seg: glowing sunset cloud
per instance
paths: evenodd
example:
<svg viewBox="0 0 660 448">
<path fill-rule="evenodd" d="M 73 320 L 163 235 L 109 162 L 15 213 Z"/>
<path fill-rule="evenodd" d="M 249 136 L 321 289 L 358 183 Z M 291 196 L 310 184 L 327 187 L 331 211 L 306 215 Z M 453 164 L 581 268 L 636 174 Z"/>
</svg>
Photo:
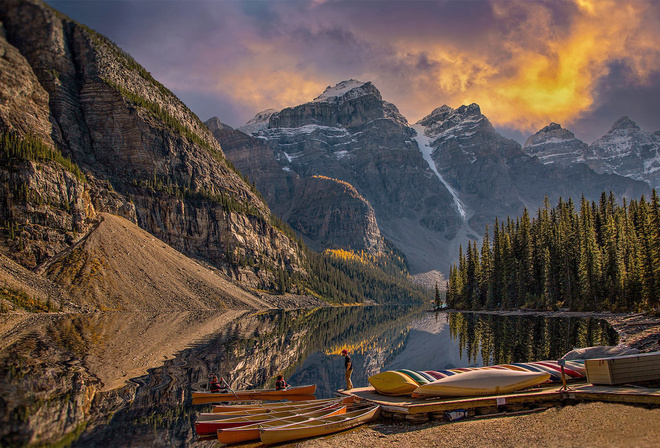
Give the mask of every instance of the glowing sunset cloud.
<svg viewBox="0 0 660 448">
<path fill-rule="evenodd" d="M 392 0 L 380 2 L 353 0 L 206 1 L 168 2 L 46 0 L 69 14 L 79 12 L 82 16 L 74 18 L 111 37 L 185 101 L 202 118 L 217 116 L 232 125 L 242 125 L 259 111 L 269 108 L 280 109 L 310 101 L 327 87 L 350 78 L 373 82 L 387 101 L 393 102 L 412 123 L 443 104 L 453 107 L 476 102 L 496 127 L 533 132 L 553 121 L 576 126 L 591 137 L 602 135 L 620 115 L 631 115 L 634 120 L 645 120 L 652 130 L 660 128 L 660 106 L 653 100 L 660 88 L 660 5 L 659 0 L 445 1 Z"/>
<path fill-rule="evenodd" d="M 643 83 L 650 73 L 657 71 L 660 65 L 656 43 L 660 41 L 660 34 L 651 27 L 643 25 L 647 4 L 643 2 L 629 3 L 579 0 L 570 25 L 559 32 L 548 19 L 552 14 L 542 2 L 517 2 L 495 3 L 493 9 L 496 19 L 505 22 L 514 8 L 518 17 L 524 12 L 524 21 L 510 28 L 501 36 L 494 36 L 503 50 L 499 53 L 461 52 L 460 48 L 438 50 L 433 48 L 426 49 L 425 53 L 434 67 L 432 76 L 418 75 L 426 91 L 414 92 L 412 104 L 404 100 L 400 103 L 405 112 L 428 102 L 428 89 L 433 88 L 439 97 L 444 97 L 446 103 L 455 106 L 477 102 L 495 125 L 512 127 L 527 131 L 534 130 L 551 121 L 571 122 L 591 108 L 599 81 L 609 73 L 609 65 L 614 62 L 625 63 L 629 70 L 630 82 Z"/>
</svg>

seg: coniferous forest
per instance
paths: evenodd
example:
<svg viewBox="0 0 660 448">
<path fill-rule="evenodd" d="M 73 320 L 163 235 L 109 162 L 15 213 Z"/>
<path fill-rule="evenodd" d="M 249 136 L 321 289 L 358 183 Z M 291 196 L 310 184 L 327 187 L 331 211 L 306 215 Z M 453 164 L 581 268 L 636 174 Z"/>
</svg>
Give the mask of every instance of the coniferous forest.
<svg viewBox="0 0 660 448">
<path fill-rule="evenodd" d="M 590 202 L 582 198 L 577 207 L 571 199 L 565 201 L 560 198 L 556 207 L 551 207 L 547 200 L 532 219 L 526 209 L 521 217 L 500 222 L 496 220 L 492 229 L 486 228 L 480 249 L 476 241 L 470 242 L 465 250 L 461 246 L 458 263 L 451 266 L 447 294 L 447 306 L 456 309 L 516 309 L 521 308 L 550 310 L 564 308 L 574 311 L 592 310 L 639 311 L 658 309 L 660 296 L 660 201 L 654 189 L 650 200 L 643 198 L 617 203 L 613 194 L 602 193 L 599 202 Z"/>
</svg>

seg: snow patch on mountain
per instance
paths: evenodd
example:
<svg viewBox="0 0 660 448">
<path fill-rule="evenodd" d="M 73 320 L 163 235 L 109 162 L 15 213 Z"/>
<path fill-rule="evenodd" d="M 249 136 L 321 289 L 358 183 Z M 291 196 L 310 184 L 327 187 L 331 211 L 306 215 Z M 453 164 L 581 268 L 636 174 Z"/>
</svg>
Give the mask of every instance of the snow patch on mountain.
<svg viewBox="0 0 660 448">
<path fill-rule="evenodd" d="M 438 178 L 448 190 L 452 196 L 454 203 L 454 207 L 465 223 L 467 217 L 466 210 L 457 193 L 445 180 L 439 172 L 432 158 L 433 147 L 431 145 L 431 141 L 432 139 L 425 134 L 425 127 L 419 123 L 412 126 L 416 133 L 415 139 L 424 159 Z"/>
<path fill-rule="evenodd" d="M 254 135 L 258 133 L 263 130 L 267 129 L 270 117 L 279 111 L 272 108 L 270 108 L 256 114 L 256 115 L 243 126 L 238 128 L 238 130 L 245 133 L 249 135 Z"/>
<path fill-rule="evenodd" d="M 599 172 L 613 173 L 648 182 L 654 188 L 660 187 L 660 136 L 656 133 L 647 132 L 640 129 L 638 124 L 625 116 L 616 121 L 608 133 L 591 144 L 589 148 L 589 156 L 587 162 Z"/>
<path fill-rule="evenodd" d="M 561 166 L 568 166 L 578 163 L 583 162 L 588 148 L 587 144 L 576 138 L 574 134 L 568 130 L 563 128 L 558 124 L 553 122 L 528 138 L 522 148 L 528 155 L 537 157 L 543 164 L 557 164 Z"/>
<path fill-rule="evenodd" d="M 366 83 L 358 81 L 354 79 L 349 79 L 351 80 L 346 80 L 339 83 L 333 87 L 332 86 L 328 86 L 323 93 L 313 100 L 315 102 L 323 102 L 334 101 L 338 98 L 342 97 L 347 94 L 351 90 L 360 88 L 366 84 Z"/>
</svg>

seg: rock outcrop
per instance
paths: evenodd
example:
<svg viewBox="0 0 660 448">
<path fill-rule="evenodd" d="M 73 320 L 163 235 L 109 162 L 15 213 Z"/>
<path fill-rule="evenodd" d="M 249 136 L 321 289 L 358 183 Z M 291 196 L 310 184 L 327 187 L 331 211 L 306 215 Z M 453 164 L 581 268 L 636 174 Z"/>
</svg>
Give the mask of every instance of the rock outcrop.
<svg viewBox="0 0 660 448">
<path fill-rule="evenodd" d="M 244 141 L 240 151 L 231 149 L 233 145 L 228 137 L 215 133 L 229 156 L 240 169 L 252 179 L 274 209 L 294 227 L 303 223 L 292 212 L 302 210 L 299 204 L 305 201 L 300 195 L 304 185 L 309 189 L 309 182 L 316 176 L 340 180 L 351 185 L 373 208 L 380 233 L 392 241 L 404 252 L 413 271 L 428 271 L 441 266 L 446 269 L 450 260 L 448 241 L 455 237 L 464 220 L 452 206 L 452 195 L 434 173 L 422 156 L 414 140 L 415 132 L 392 104 L 383 100 L 379 91 L 370 83 L 349 80 L 329 88 L 314 101 L 252 119 L 250 127 L 238 129 L 252 132 L 253 139 Z M 357 235 L 355 228 L 373 222 L 371 217 L 353 212 L 343 216 L 342 220 L 358 218 L 357 222 L 342 225 L 351 228 L 350 235 Z M 338 210 L 342 208 L 341 201 L 355 202 L 352 196 L 338 196 L 333 193 L 318 191 L 327 199 L 332 196 Z M 355 237 L 351 236 L 344 241 L 328 240 L 345 248 L 363 249 L 355 246 Z M 362 232 L 369 241 L 375 233 L 366 226 Z M 268 127 L 263 126 L 268 115 Z"/>
<path fill-rule="evenodd" d="M 571 166 L 577 163 L 584 163 L 598 173 L 604 173 L 615 174 L 648 183 L 651 187 L 656 188 L 660 187 L 660 131 L 653 133 L 644 131 L 633 121 L 624 115 L 612 127 L 609 132 L 589 145 L 579 140 L 569 131 L 554 123 L 544 128 L 529 138 L 523 147 L 528 154 L 537 156 L 541 162 L 548 164 L 558 164 L 562 166 Z"/>
<path fill-rule="evenodd" d="M 660 132 L 652 133 L 643 131 L 635 122 L 624 116 L 615 123 L 607 134 L 594 142 L 589 147 L 589 152 L 586 162 L 596 170 L 600 172 L 616 174 L 647 182 L 654 188 L 660 188 Z"/>
<path fill-rule="evenodd" d="M 525 206 L 532 214 L 541 206 L 545 198 L 554 204 L 560 197 L 577 199 L 583 195 L 589 200 L 598 200 L 602 192 L 614 192 L 617 197 L 637 197 L 649 191 L 646 185 L 624 177 L 597 173 L 583 164 L 564 166 L 557 164 L 545 164 L 525 153 L 518 143 L 499 135 L 477 105 L 472 104 L 455 109 L 445 106 L 437 109 L 417 123 L 423 128 L 433 150 L 432 157 L 438 171 L 456 192 L 458 196 L 472 213 L 468 223 L 478 232 L 482 232 L 486 225 L 492 226 L 496 218 L 502 219 L 522 215 Z M 546 135 L 560 131 L 553 126 L 547 129 Z"/>
<path fill-rule="evenodd" d="M 573 133 L 566 129 L 564 129 L 558 124 L 553 122 L 528 138 L 522 148 L 528 155 L 538 157 L 539 161 L 545 164 L 558 164 L 562 166 L 568 166 L 585 161 L 588 149 L 588 145 L 575 137 Z"/>
<path fill-rule="evenodd" d="M 314 215 L 309 201 L 301 199 L 302 185 L 319 176 L 341 180 L 351 185 L 373 208 L 379 231 L 405 254 L 413 273 L 421 273 L 437 269 L 445 273 L 458 256 L 459 246 L 475 239 L 498 218 L 520 216 L 526 207 L 533 212 L 542 205 L 546 197 L 553 203 L 562 197 L 598 199 L 603 191 L 635 197 L 648 192 L 644 184 L 616 175 L 597 173 L 584 164 L 562 163 L 568 153 L 585 155 L 585 145 L 554 123 L 530 138 L 525 150 L 516 142 L 498 134 L 476 103 L 455 108 L 441 106 L 411 127 L 395 106 L 382 100 L 380 93 L 371 83 L 348 80 L 329 88 L 313 101 L 277 112 L 272 110 L 261 113 L 241 129 L 256 138 L 230 136 L 229 130 L 214 132 L 232 160 L 255 182 L 273 208 L 295 228 L 308 235 L 313 233 L 313 223 L 323 227 L 327 215 Z M 337 244 L 345 248 L 352 247 L 356 238 L 342 238 L 325 241 L 315 236 L 315 244 L 327 247 Z M 372 221 L 357 219 L 343 235 L 357 235 L 355 229 Z M 317 188 L 315 192 L 325 202 L 332 195 Z M 338 204 L 351 198 L 333 195 L 333 203 Z M 344 213 L 344 220 L 359 215 Z"/>
<path fill-rule="evenodd" d="M 0 7 L 0 20 L 3 25 L 0 41 L 2 71 L 0 75 L 0 130 L 23 138 L 36 137 L 46 146 L 69 158 L 78 171 L 71 172 L 56 162 L 12 160 L 10 170 L 0 169 L 3 207 L 1 219 L 15 227 L 13 232 L 3 232 L 3 252 L 28 267 L 35 267 L 74 243 L 97 223 L 99 212 L 110 212 L 124 216 L 169 245 L 189 256 L 202 259 L 221 269 L 224 273 L 249 285 L 262 288 L 271 287 L 275 271 L 303 272 L 304 261 L 296 243 L 272 225 L 269 208 L 226 159 L 220 146 L 206 127 L 192 112 L 130 56 L 104 37 L 74 22 L 37 0 L 6 0 Z M 17 225 L 22 239 L 16 237 Z"/>
<path fill-rule="evenodd" d="M 280 165 L 273 149 L 262 139 L 255 138 L 221 123 L 217 118 L 212 118 L 205 123 L 221 144 L 227 155 L 241 171 L 249 175 L 259 173 L 254 178 L 257 186 L 275 213 L 287 221 L 290 226 L 302 235 L 305 241 L 314 250 L 345 248 L 375 254 L 381 253 L 385 245 L 377 224 L 374 209 L 349 183 L 322 176 L 313 176 L 303 179 L 289 167 Z"/>
</svg>

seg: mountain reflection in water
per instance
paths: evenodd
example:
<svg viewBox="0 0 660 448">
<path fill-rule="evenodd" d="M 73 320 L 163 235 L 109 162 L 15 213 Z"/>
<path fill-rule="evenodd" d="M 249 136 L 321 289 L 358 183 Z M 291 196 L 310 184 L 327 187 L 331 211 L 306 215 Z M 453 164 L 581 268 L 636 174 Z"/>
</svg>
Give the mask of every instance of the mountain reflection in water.
<svg viewBox="0 0 660 448">
<path fill-rule="evenodd" d="M 191 390 L 205 390 L 211 374 L 225 378 L 234 389 L 273 387 L 275 375 L 282 373 L 291 385 L 317 384 L 317 398 L 330 397 L 344 385 L 342 349 L 348 348 L 354 365 L 354 387 L 368 386 L 367 377 L 387 369 L 435 370 L 456 367 L 557 358 L 574 347 L 616 344 L 617 335 L 605 321 L 588 318 L 555 318 L 470 314 L 427 313 L 419 308 L 378 306 L 370 307 L 346 307 L 250 313 L 243 311 L 163 313 L 115 312 L 74 315 L 13 315 L 0 317 L 0 373 L 2 393 L 0 403 L 0 446 L 18 446 L 42 442 L 70 442 L 75 446 L 211 446 L 214 442 L 197 440 L 193 428 L 196 413 L 210 410 L 211 405 L 192 406 Z"/>
</svg>

